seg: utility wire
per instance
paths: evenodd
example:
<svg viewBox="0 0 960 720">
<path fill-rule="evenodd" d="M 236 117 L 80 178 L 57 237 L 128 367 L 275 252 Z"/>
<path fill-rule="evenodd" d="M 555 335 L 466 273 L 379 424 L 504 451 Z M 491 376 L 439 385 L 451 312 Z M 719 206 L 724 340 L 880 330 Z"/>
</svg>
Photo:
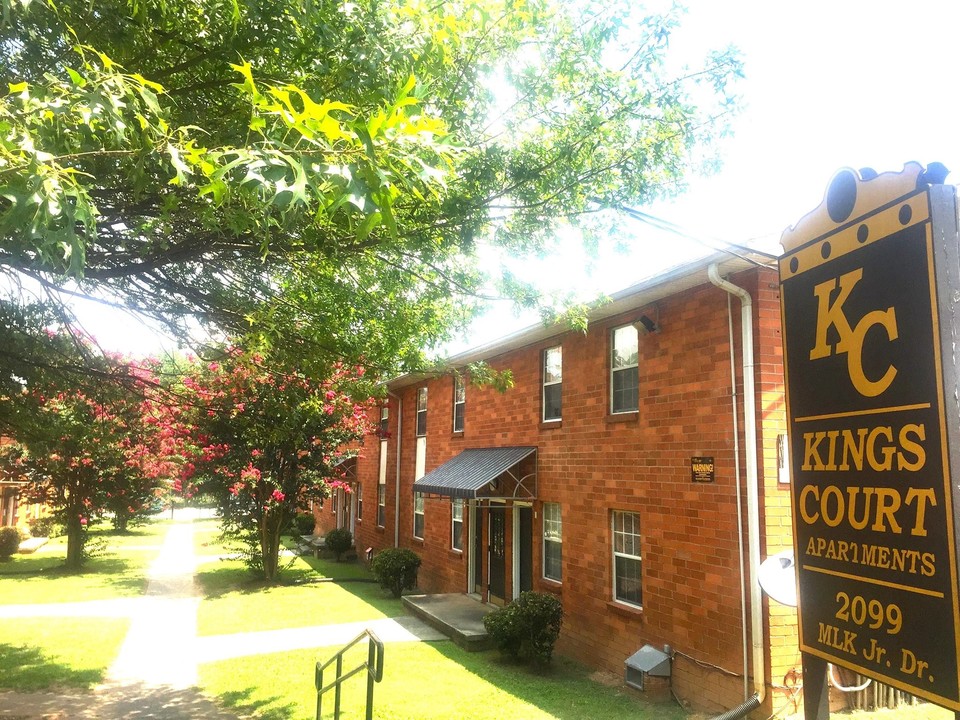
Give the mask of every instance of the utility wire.
<svg viewBox="0 0 960 720">
<path fill-rule="evenodd" d="M 693 234 L 680 226 L 671 222 L 625 205 L 618 205 L 614 207 L 632 218 L 638 220 L 658 229 L 692 241 L 713 250 L 727 253 L 759 267 L 769 267 L 773 265 L 776 259 L 773 255 L 732 243 L 706 238 Z M 770 262 L 759 262 L 747 254 L 762 255 L 770 259 Z"/>
</svg>

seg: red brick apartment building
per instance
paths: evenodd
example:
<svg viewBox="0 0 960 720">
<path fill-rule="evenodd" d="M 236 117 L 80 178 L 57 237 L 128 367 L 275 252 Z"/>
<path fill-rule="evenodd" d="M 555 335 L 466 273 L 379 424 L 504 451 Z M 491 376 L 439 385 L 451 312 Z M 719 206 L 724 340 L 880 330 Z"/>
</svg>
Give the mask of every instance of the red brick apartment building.
<svg viewBox="0 0 960 720">
<path fill-rule="evenodd" d="M 557 652 L 621 675 L 625 660 L 646 645 L 672 652 L 671 685 L 677 697 L 704 711 L 730 709 L 755 693 L 764 698 L 758 718 L 789 702 L 800 669 L 794 610 L 761 596 L 754 569 L 759 560 L 791 546 L 789 479 L 779 466 L 785 430 L 778 277 L 769 256 L 747 253 L 742 256 L 722 254 L 687 264 L 613 295 L 609 303 L 592 313 L 586 334 L 561 326 L 531 328 L 449 360 L 454 370 L 480 360 L 513 374 L 514 386 L 504 393 L 462 381 L 455 375 L 401 377 L 389 383 L 389 398 L 381 412 L 382 437 L 370 436 L 356 461 L 354 494 L 340 492 L 317 511 L 320 532 L 338 524 L 353 529 L 358 550 L 405 546 L 422 556 L 418 590 L 428 593 L 466 593 L 488 603 L 503 604 L 527 588 L 560 596 L 566 613 Z"/>
</svg>

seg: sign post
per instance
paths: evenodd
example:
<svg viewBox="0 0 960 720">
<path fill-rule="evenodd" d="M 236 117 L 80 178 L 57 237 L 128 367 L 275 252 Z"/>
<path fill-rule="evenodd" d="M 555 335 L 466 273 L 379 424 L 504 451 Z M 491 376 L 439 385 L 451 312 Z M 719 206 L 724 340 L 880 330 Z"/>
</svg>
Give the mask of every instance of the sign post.
<svg viewBox="0 0 960 720">
<path fill-rule="evenodd" d="M 919 164 L 911 163 L 900 173 L 858 175 L 852 170 L 841 170 L 831 182 L 823 204 L 783 234 L 780 279 L 800 639 L 804 662 L 806 719 L 827 718 L 825 665 L 827 661 L 960 712 L 960 617 L 954 508 L 958 503 L 950 471 L 960 474 L 959 348 L 954 351 L 955 335 L 960 335 L 960 269 L 955 188 L 938 184 Z"/>
</svg>

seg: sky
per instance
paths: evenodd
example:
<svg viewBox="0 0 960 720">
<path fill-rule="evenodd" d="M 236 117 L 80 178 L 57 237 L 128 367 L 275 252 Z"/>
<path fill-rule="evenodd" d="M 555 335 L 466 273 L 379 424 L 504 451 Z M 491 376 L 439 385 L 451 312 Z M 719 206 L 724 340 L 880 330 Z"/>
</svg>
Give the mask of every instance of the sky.
<svg viewBox="0 0 960 720">
<path fill-rule="evenodd" d="M 879 172 L 901 170 L 905 162 L 941 162 L 953 171 L 946 183 L 960 184 L 960 96 L 958 89 L 958 33 L 960 29 L 960 3 L 955 0 L 915 0 L 909 3 L 880 0 L 805 0 L 801 3 L 773 0 L 687 0 L 688 13 L 671 40 L 671 51 L 681 61 L 695 66 L 709 50 L 735 45 L 742 51 L 746 76 L 739 86 L 745 107 L 733 124 L 733 135 L 720 141 L 721 169 L 710 177 L 692 177 L 684 195 L 639 209 L 682 227 L 696 237 L 751 245 L 778 255 L 780 234 L 821 202 L 830 179 L 838 169 L 870 167 Z M 579 290 L 585 295 L 618 290 L 707 250 L 697 243 L 641 226 L 633 229 L 628 256 L 605 252 L 593 260 L 574 247 L 541 263 L 525 262 L 521 265 L 549 291 Z M 153 332 L 130 319 L 83 312 L 84 325 L 105 347 L 123 351 L 156 351 L 158 342 Z M 536 321 L 532 316 L 515 317 L 504 305 L 478 321 L 467 336 L 452 347 L 454 352 L 484 343 Z M 660 1 L 646 3 L 652 11 L 666 6 Z"/>
</svg>

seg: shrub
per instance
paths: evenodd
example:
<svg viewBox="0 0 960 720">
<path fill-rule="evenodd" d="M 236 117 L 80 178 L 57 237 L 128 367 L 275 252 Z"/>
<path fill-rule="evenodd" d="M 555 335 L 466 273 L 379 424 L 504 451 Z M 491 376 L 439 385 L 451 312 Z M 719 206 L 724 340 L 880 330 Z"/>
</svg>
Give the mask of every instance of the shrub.
<svg viewBox="0 0 960 720">
<path fill-rule="evenodd" d="M 400 597 L 404 589 L 411 589 L 416 586 L 417 572 L 421 564 L 421 558 L 411 550 L 404 548 L 388 548 L 375 555 L 370 564 L 371 569 L 382 588 L 390 590 L 394 597 Z"/>
<path fill-rule="evenodd" d="M 531 661 L 538 665 L 545 665 L 550 662 L 554 646 L 560 632 L 563 614 L 562 603 L 558 598 L 550 594 L 529 591 L 521 593 L 518 599 L 484 617 L 484 626 L 502 653 L 522 661 Z"/>
<path fill-rule="evenodd" d="M 309 535 L 313 534 L 316 522 L 312 513 L 298 513 L 293 520 L 293 529 L 297 536 Z"/>
<path fill-rule="evenodd" d="M 351 548 L 353 544 L 353 537 L 351 532 L 344 528 L 337 528 L 328 532 L 324 540 L 325 547 L 334 554 L 337 562 L 340 562 L 343 554 Z"/>
<path fill-rule="evenodd" d="M 0 560 L 8 560 L 12 555 L 18 551 L 21 540 L 20 532 L 14 527 L 6 526 L 0 528 Z"/>
<path fill-rule="evenodd" d="M 53 537 L 59 534 L 53 517 L 48 516 L 33 519 L 28 522 L 29 530 L 32 537 Z"/>
</svg>

